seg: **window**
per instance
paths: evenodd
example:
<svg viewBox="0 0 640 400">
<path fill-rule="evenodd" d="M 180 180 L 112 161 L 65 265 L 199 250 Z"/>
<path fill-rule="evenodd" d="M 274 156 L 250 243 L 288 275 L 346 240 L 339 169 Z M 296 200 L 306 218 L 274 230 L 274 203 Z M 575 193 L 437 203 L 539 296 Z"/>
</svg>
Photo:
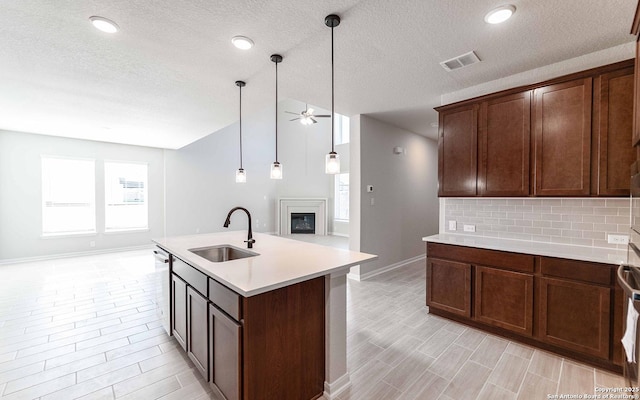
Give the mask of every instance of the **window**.
<svg viewBox="0 0 640 400">
<path fill-rule="evenodd" d="M 344 173 L 340 174 L 335 174 L 335 202 L 334 219 L 348 221 L 349 219 L 349 173 Z"/>
<path fill-rule="evenodd" d="M 350 138 L 349 121 L 349 117 L 344 116 L 339 114 L 335 114 L 334 125 L 335 136 L 335 140 L 337 145 L 349 143 Z"/>
<path fill-rule="evenodd" d="M 71 234 L 95 233 L 96 229 L 95 194 L 95 162 L 91 160 L 56 158 L 44 156 L 41 158 L 42 176 L 42 231 L 44 236 Z"/>
<path fill-rule="evenodd" d="M 143 229 L 148 229 L 148 215 L 147 184 L 148 166 L 144 164 L 139 164 L 116 162 L 105 162 L 105 232 L 113 231 Z"/>
</svg>

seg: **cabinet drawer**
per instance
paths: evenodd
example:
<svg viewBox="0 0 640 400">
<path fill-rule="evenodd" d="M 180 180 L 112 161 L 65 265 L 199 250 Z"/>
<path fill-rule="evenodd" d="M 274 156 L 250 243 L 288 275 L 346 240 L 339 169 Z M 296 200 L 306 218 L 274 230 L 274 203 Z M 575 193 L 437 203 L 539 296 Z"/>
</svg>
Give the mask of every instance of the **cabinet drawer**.
<svg viewBox="0 0 640 400">
<path fill-rule="evenodd" d="M 242 310 L 241 303 L 242 299 L 240 295 L 234 292 L 223 285 L 212 279 L 209 279 L 209 300 L 233 318 L 240 322 L 242 315 Z"/>
<path fill-rule="evenodd" d="M 524 272 L 534 272 L 534 256 L 522 254 L 460 246 L 431 243 L 427 243 L 427 256 L 432 257 L 457 261 L 474 265 L 483 265 Z"/>
<path fill-rule="evenodd" d="M 541 257 L 541 273 L 546 276 L 550 276 L 569 279 L 579 281 L 604 285 L 611 285 L 612 270 L 610 265 L 582 261 L 545 257 Z"/>
<path fill-rule="evenodd" d="M 177 274 L 181 278 L 191 286 L 202 294 L 206 297 L 207 293 L 207 276 L 201 272 L 179 259 L 174 257 L 173 261 L 172 266 L 173 273 Z"/>
</svg>

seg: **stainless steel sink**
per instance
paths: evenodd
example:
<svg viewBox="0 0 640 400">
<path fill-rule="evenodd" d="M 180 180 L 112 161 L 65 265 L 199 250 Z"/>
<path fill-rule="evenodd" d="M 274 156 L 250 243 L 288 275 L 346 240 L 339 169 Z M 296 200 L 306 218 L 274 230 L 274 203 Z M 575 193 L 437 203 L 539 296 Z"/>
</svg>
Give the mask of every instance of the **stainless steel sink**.
<svg viewBox="0 0 640 400">
<path fill-rule="evenodd" d="M 207 247 L 190 249 L 189 251 L 212 262 L 223 262 L 255 256 L 260 255 L 251 251 L 241 249 L 237 247 L 229 245 L 219 245 Z"/>
</svg>

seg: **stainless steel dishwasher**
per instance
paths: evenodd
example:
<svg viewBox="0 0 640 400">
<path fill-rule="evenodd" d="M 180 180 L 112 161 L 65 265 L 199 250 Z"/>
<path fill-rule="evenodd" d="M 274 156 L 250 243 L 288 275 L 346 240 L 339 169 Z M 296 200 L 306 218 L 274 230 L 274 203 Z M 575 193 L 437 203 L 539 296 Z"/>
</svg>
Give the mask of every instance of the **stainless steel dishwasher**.
<svg viewBox="0 0 640 400">
<path fill-rule="evenodd" d="M 156 286 L 155 299 L 156 310 L 161 319 L 161 323 L 167 334 L 171 335 L 171 328 L 170 297 L 170 277 L 171 255 L 159 247 L 156 247 L 153 251 L 155 259 L 155 271 L 159 284 Z"/>
</svg>

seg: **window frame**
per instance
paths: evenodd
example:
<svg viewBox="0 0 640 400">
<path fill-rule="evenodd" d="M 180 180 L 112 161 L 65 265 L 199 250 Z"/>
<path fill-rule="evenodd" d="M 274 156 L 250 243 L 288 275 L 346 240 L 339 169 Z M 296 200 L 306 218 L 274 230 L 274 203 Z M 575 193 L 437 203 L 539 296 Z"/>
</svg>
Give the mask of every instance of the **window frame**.
<svg viewBox="0 0 640 400">
<path fill-rule="evenodd" d="M 104 197 L 103 201 L 104 205 L 104 234 L 108 235 L 131 232 L 140 232 L 149 231 L 149 163 L 142 161 L 118 160 L 105 159 L 103 162 L 103 181 Z M 107 217 L 108 203 L 109 197 L 107 193 L 107 187 L 108 183 L 107 174 L 107 164 L 118 164 L 141 165 L 146 167 L 146 177 L 144 191 L 144 202 L 146 214 L 146 226 L 142 227 L 112 228 L 108 228 Z"/>
</svg>

